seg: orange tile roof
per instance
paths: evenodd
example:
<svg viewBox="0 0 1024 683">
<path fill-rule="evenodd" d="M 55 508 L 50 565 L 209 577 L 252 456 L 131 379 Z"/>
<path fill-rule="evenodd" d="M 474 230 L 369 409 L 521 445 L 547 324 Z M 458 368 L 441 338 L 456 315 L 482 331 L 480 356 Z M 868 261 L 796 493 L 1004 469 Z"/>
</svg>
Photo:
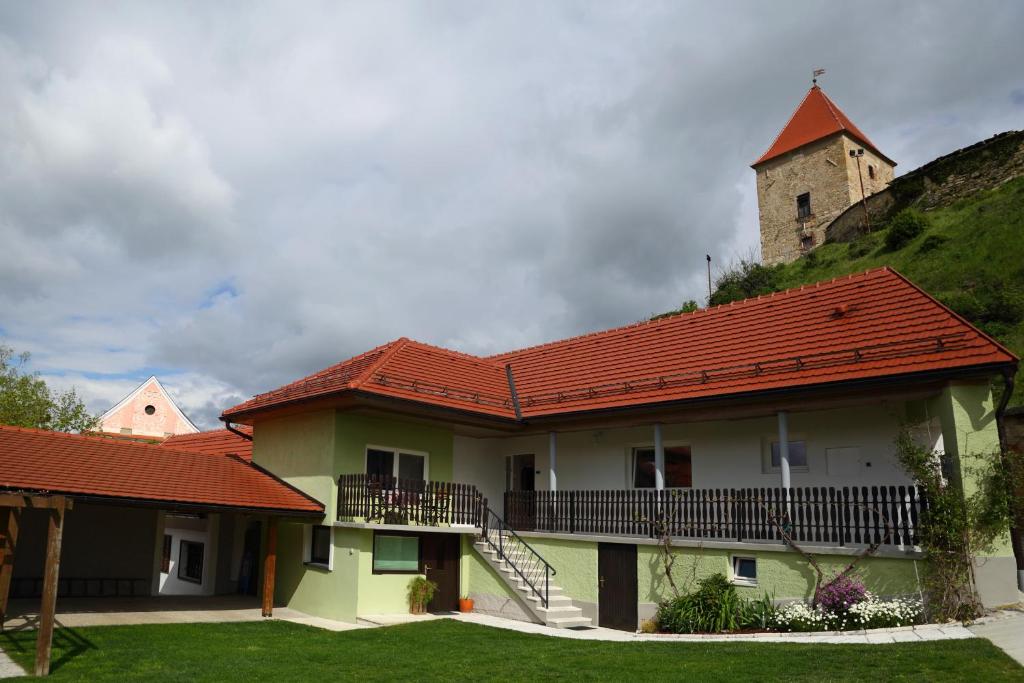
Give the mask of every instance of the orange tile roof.
<svg viewBox="0 0 1024 683">
<path fill-rule="evenodd" d="M 175 450 L 186 451 L 222 456 L 235 455 L 246 461 L 252 461 L 252 441 L 223 428 L 214 430 L 190 434 L 173 435 L 158 445 L 165 447 L 169 447 Z M 252 428 L 244 425 L 240 425 L 235 428 L 251 436 Z"/>
<path fill-rule="evenodd" d="M 234 508 L 314 515 L 323 514 L 322 505 L 257 467 L 232 457 L 212 457 L 200 453 L 180 451 L 162 446 L 124 442 L 101 437 L 78 435 L 0 425 L 0 490 L 45 492 L 136 501 L 163 502 L 209 508 Z"/>
<path fill-rule="evenodd" d="M 871 149 L 884 159 L 895 165 L 893 161 L 879 151 L 871 141 L 827 96 L 818 86 L 813 85 L 785 126 L 768 149 L 752 166 L 756 167 L 760 164 L 810 143 L 839 132 L 844 132 Z"/>
<path fill-rule="evenodd" d="M 226 416 L 254 413 L 293 400 L 351 390 L 406 399 L 426 404 L 512 419 L 515 415 L 504 367 L 511 366 L 523 418 L 738 394 L 907 375 L 914 373 L 1012 365 L 1018 361 L 1014 355 L 888 267 L 726 305 L 586 335 L 481 359 L 403 339 L 393 342 L 355 377 L 347 361 L 316 375 L 307 388 L 296 382 L 225 411 Z M 346 382 L 331 380 L 331 372 L 348 377 Z"/>
</svg>

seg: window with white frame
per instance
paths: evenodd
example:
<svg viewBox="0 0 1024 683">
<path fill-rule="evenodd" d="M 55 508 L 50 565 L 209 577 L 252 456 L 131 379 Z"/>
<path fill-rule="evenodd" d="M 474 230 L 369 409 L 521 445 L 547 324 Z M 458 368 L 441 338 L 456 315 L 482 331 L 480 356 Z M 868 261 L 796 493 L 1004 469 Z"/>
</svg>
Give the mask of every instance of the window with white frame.
<svg viewBox="0 0 1024 683">
<path fill-rule="evenodd" d="M 753 586 L 757 586 L 757 563 L 755 557 L 732 556 L 732 581 L 737 584 Z"/>
<path fill-rule="evenodd" d="M 423 480 L 427 479 L 428 461 L 428 454 L 384 447 L 371 446 L 366 449 L 366 474 L 380 477 L 396 477 L 404 479 Z"/>
<path fill-rule="evenodd" d="M 788 458 L 790 471 L 803 472 L 808 471 L 806 441 L 802 440 L 792 440 L 788 442 Z M 778 440 L 771 440 L 765 453 L 764 462 L 764 472 L 769 473 L 778 473 L 781 469 L 781 460 L 780 445 Z"/>
<path fill-rule="evenodd" d="M 689 446 L 666 446 L 664 450 L 665 470 L 664 484 L 666 488 L 692 487 L 692 468 L 691 451 Z M 655 455 L 653 447 L 639 447 L 632 450 L 632 482 L 634 488 L 655 488 Z"/>
</svg>

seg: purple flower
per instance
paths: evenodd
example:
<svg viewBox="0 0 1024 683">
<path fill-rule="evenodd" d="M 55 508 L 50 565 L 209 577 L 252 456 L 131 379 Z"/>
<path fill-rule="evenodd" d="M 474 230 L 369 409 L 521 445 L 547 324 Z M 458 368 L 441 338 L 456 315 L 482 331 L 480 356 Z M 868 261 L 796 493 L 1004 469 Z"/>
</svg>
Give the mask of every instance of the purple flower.
<svg viewBox="0 0 1024 683">
<path fill-rule="evenodd" d="M 863 583 L 857 578 L 847 574 L 834 578 L 820 588 L 817 597 L 817 602 L 825 611 L 837 614 L 846 613 L 851 607 L 864 601 L 867 597 L 867 591 Z"/>
</svg>

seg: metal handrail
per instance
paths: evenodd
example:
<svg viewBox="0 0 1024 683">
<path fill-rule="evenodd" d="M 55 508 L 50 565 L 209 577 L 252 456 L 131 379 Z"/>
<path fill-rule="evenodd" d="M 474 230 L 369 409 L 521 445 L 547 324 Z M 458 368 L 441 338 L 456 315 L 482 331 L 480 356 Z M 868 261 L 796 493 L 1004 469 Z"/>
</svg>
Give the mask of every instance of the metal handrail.
<svg viewBox="0 0 1024 683">
<path fill-rule="evenodd" d="M 482 528 L 482 536 L 487 544 L 498 554 L 499 559 L 506 562 L 541 601 L 546 609 L 549 605 L 549 598 L 550 578 L 557 574 L 556 570 L 531 546 L 511 528 L 491 509 L 487 506 L 485 498 L 483 503 Z M 537 585 L 535 580 L 531 580 L 516 562 L 523 553 L 515 550 L 515 558 L 506 551 L 505 544 L 506 533 L 511 538 L 520 546 L 530 552 L 533 556 L 530 560 L 534 566 L 538 562 L 544 566 L 544 577 L 543 594 Z M 498 539 L 496 544 L 491 537 L 490 529 L 496 528 Z M 492 520 L 498 524 L 492 526 Z"/>
</svg>

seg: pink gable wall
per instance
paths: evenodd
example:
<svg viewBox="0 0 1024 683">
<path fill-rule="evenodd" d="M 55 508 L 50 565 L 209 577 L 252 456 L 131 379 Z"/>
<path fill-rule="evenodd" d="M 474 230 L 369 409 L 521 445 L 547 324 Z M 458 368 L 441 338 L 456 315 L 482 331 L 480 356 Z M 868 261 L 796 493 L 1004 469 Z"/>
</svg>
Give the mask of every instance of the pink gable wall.
<svg viewBox="0 0 1024 683">
<path fill-rule="evenodd" d="M 120 434 L 124 428 L 130 428 L 133 435 L 161 437 L 170 434 L 184 434 L 195 433 L 197 430 L 185 420 L 181 419 L 171 403 L 160 390 L 156 382 L 150 379 L 138 394 L 115 411 L 104 417 L 101 424 L 101 431 Z M 147 406 L 153 406 L 154 412 L 150 415 L 145 410 Z"/>
</svg>

